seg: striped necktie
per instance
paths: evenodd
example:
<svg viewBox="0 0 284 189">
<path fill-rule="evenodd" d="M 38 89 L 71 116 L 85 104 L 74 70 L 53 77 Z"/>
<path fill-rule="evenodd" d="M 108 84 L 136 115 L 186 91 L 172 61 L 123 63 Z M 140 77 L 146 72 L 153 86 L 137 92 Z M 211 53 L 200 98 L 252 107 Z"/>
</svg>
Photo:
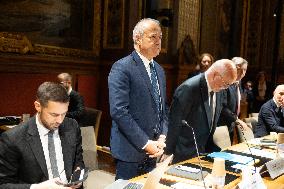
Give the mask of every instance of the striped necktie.
<svg viewBox="0 0 284 189">
<path fill-rule="evenodd" d="M 53 174 L 53 178 L 59 177 L 59 173 L 57 165 L 56 154 L 55 149 L 54 140 L 53 136 L 54 132 L 55 131 L 51 130 L 48 133 L 48 148 L 50 161 L 52 174 Z"/>
<path fill-rule="evenodd" d="M 158 82 L 157 75 L 153 62 L 150 62 L 150 66 L 151 82 L 154 95 L 154 98 L 158 114 L 159 122 L 160 123 L 156 125 L 154 129 L 154 133 L 157 134 L 161 133 L 160 132 L 160 128 L 161 112 L 161 106 L 162 108 L 161 103 L 160 92 Z"/>
</svg>

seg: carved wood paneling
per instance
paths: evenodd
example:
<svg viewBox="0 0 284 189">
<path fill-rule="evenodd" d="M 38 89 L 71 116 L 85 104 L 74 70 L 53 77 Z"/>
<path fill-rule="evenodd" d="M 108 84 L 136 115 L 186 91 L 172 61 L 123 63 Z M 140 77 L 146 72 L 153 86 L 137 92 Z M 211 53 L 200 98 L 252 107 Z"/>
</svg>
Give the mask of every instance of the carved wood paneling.
<svg viewBox="0 0 284 189">
<path fill-rule="evenodd" d="M 179 0 L 178 3 L 178 10 L 175 10 L 177 15 L 178 15 L 177 22 L 178 22 L 177 29 L 177 42 L 175 46 L 177 50 L 180 46 L 182 42 L 187 35 L 190 35 L 197 50 L 199 47 L 199 42 L 200 22 L 200 15 L 201 1 L 199 0 Z"/>
<path fill-rule="evenodd" d="M 104 19 L 103 40 L 103 48 L 106 49 L 122 49 L 124 46 L 124 34 L 125 16 L 124 11 L 125 13 L 125 0 L 105 0 L 104 3 Z"/>
<path fill-rule="evenodd" d="M 262 18 L 262 10 L 263 8 L 262 3 L 263 1 L 254 0 L 250 0 L 249 3 L 248 25 L 247 45 L 246 50 L 246 56 L 248 61 L 251 65 L 255 65 L 260 63 L 259 55 L 260 45 L 261 36 Z"/>
<path fill-rule="evenodd" d="M 283 66 L 284 60 L 284 10 L 283 12 L 284 6 L 284 1 L 282 1 L 282 5 L 283 9 L 282 8 L 281 23 L 280 40 L 280 44 L 279 53 L 280 62 Z"/>
</svg>

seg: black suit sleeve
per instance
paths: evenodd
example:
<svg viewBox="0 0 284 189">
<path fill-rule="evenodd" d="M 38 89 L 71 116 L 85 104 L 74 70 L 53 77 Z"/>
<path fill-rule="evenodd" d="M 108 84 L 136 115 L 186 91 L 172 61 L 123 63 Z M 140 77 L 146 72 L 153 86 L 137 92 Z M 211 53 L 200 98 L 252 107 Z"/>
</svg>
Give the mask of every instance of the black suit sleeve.
<svg viewBox="0 0 284 189">
<path fill-rule="evenodd" d="M 84 113 L 85 109 L 83 97 L 77 92 L 74 91 L 71 96 L 71 93 L 70 96 L 70 102 L 67 114 L 66 115 L 67 117 L 75 119 L 78 121 L 82 116 Z"/>
<path fill-rule="evenodd" d="M 230 91 L 227 89 L 222 91 L 223 95 L 223 99 L 222 103 L 223 107 L 220 116 L 220 120 L 218 124 L 219 125 L 225 125 L 230 126 L 233 121 L 234 123 L 237 119 L 237 115 L 232 110 L 231 111 L 232 107 L 230 107 L 229 99 L 230 93 L 229 95 Z M 230 98 L 232 98 L 231 96 Z"/>
<path fill-rule="evenodd" d="M 23 182 L 19 179 L 19 177 L 18 173 L 20 168 L 21 161 L 21 155 L 17 152 L 17 148 L 12 144 L 16 142 L 12 142 L 6 133 L 7 132 L 3 132 L 0 138 L 0 188 L 11 189 L 29 189 L 31 185 Z"/>
<path fill-rule="evenodd" d="M 166 141 L 165 154 L 171 154 L 175 153 L 175 150 L 178 142 L 178 138 L 180 135 L 181 130 L 183 126 L 181 121 L 187 117 L 184 115 L 188 115 L 192 110 L 192 106 L 193 102 L 191 97 L 193 96 L 192 91 L 188 86 L 184 85 L 182 86 L 176 90 L 170 109 L 169 116 L 169 120 L 168 133 Z"/>
<path fill-rule="evenodd" d="M 283 133 L 284 131 L 284 125 L 281 125 L 281 122 L 276 120 L 279 120 L 279 117 L 277 117 L 276 112 L 271 108 L 263 108 L 262 111 L 262 116 L 264 117 L 263 122 L 264 120 L 264 123 L 268 129 L 268 130 L 273 131 L 279 133 Z M 282 116 L 282 114 L 280 115 Z M 282 119 L 284 118 L 280 118 Z"/>
<path fill-rule="evenodd" d="M 83 159 L 83 157 L 82 140 L 81 131 L 78 125 L 76 123 L 77 127 L 76 126 L 77 130 L 76 143 L 76 147 L 75 162 L 74 168 L 73 172 L 77 167 L 83 168 L 85 167 Z"/>
</svg>

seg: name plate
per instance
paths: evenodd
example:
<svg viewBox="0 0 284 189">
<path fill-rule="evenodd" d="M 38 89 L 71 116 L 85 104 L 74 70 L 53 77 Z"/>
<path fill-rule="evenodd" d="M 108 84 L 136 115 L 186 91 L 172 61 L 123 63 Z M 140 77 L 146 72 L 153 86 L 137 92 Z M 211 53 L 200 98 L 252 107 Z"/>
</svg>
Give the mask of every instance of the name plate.
<svg viewBox="0 0 284 189">
<path fill-rule="evenodd" d="M 284 158 L 278 158 L 274 160 L 268 161 L 265 165 L 268 171 L 271 178 L 274 179 L 279 176 L 283 174 L 284 172 Z"/>
<path fill-rule="evenodd" d="M 267 189 L 267 188 L 264 183 L 264 182 L 261 177 L 259 173 L 260 172 L 256 172 L 249 176 L 251 178 L 244 178 L 238 185 L 239 189 Z"/>
</svg>

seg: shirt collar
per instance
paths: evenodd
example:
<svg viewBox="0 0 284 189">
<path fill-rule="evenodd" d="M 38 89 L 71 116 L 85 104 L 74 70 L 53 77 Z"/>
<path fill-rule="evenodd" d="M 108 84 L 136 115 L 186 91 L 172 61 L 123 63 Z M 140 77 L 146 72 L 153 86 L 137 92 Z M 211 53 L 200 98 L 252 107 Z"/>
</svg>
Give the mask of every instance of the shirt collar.
<svg viewBox="0 0 284 189">
<path fill-rule="evenodd" d="M 137 53 L 141 59 L 146 68 L 149 67 L 150 62 L 153 62 L 153 59 L 149 60 L 144 56 L 138 52 Z"/>
<path fill-rule="evenodd" d="M 50 130 L 45 127 L 39 120 L 40 118 L 39 119 L 39 115 L 37 112 L 36 117 L 36 123 L 38 130 L 40 136 L 44 136 L 47 135 Z M 56 129 L 55 131 L 54 129 L 54 134 L 57 135 L 58 133 L 58 129 Z"/>
<path fill-rule="evenodd" d="M 69 96 L 72 90 L 72 87 L 70 87 L 67 92 L 68 92 L 68 94 Z"/>
<path fill-rule="evenodd" d="M 277 107 L 278 107 L 279 109 L 280 105 L 273 96 L 273 100 Z"/>
</svg>

